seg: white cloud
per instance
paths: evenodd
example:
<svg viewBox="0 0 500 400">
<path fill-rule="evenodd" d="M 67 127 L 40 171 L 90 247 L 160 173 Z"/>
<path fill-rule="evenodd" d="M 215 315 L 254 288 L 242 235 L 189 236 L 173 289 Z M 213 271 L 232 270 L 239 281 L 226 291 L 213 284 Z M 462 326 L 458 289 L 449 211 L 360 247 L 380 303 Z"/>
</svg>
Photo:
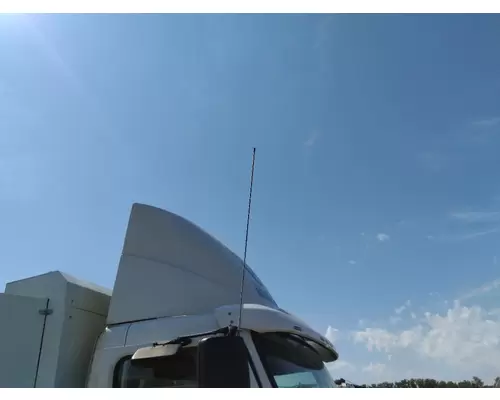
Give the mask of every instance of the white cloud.
<svg viewBox="0 0 500 400">
<path fill-rule="evenodd" d="M 480 237 L 492 234 L 499 233 L 500 231 L 500 227 L 484 230 L 469 233 L 461 234 L 454 234 L 437 236 L 432 236 L 432 239 L 428 236 L 429 240 L 431 240 L 446 242 L 457 242 L 469 240 L 476 239 Z"/>
<path fill-rule="evenodd" d="M 488 118 L 480 120 L 474 122 L 474 125 L 485 127 L 492 127 L 497 125 L 500 124 L 500 117 L 491 117 L 493 118 Z"/>
<path fill-rule="evenodd" d="M 363 371 L 372 373 L 376 375 L 380 375 L 385 372 L 386 368 L 386 365 L 381 363 L 370 363 L 370 364 L 364 367 L 363 366 Z"/>
<path fill-rule="evenodd" d="M 500 230 L 499 228 L 493 228 L 495 229 L 491 229 L 482 231 L 475 232 L 461 236 L 459 239 L 460 240 L 464 240 L 475 239 L 475 238 L 483 236 L 488 235 L 495 233 L 498 233 Z"/>
<path fill-rule="evenodd" d="M 453 365 L 464 364 L 491 366 L 496 369 L 500 368 L 500 321 L 493 321 L 480 307 L 461 307 L 456 303 L 454 308 L 449 310 L 445 316 L 435 315 L 427 315 L 427 322 L 430 328 L 420 345 L 420 352 L 431 358 L 444 360 Z"/>
<path fill-rule="evenodd" d="M 361 343 L 365 344 L 369 351 L 373 351 L 375 349 L 379 351 L 389 351 L 394 348 L 394 343 L 396 340 L 396 336 L 384 329 L 376 328 L 366 328 L 362 331 L 358 331 L 353 333 L 353 339 L 355 343 Z"/>
<path fill-rule="evenodd" d="M 398 348 L 407 348 L 416 340 L 420 337 L 422 328 L 421 326 L 417 326 L 411 329 L 402 331 L 398 333 L 392 333 L 385 329 L 377 328 L 367 328 L 363 331 L 353 332 L 353 338 L 355 343 L 364 343 L 369 351 L 376 350 L 382 352 L 389 352 Z"/>
<path fill-rule="evenodd" d="M 329 371 L 336 371 L 332 373 L 334 374 L 335 376 L 337 371 L 342 370 L 345 372 L 349 371 L 350 372 L 354 371 L 356 369 L 355 366 L 351 363 L 340 359 L 336 361 L 328 364 L 327 363 L 327 367 Z"/>
<path fill-rule="evenodd" d="M 387 241 L 391 240 L 390 239 L 390 236 L 384 233 L 378 233 L 376 236 L 377 239 L 382 242 Z"/>
<path fill-rule="evenodd" d="M 493 369 L 497 374 L 500 367 L 500 320 L 498 315 L 492 315 L 481 308 L 476 306 L 472 307 L 461 306 L 459 302 L 455 301 L 454 306 L 443 315 L 426 313 L 423 322 L 403 331 L 391 332 L 385 329 L 375 328 L 367 328 L 362 331 L 354 332 L 353 337 L 355 343 L 363 343 L 369 351 L 377 351 L 391 354 L 395 351 L 406 349 L 425 359 L 443 362 L 451 366 L 469 369 L 471 373 L 479 374 L 480 370 Z"/>
<path fill-rule="evenodd" d="M 497 223 L 500 222 L 500 211 L 464 211 L 462 212 L 452 212 L 447 216 L 452 220 L 466 225 L 477 224 L 488 224 L 489 222 L 490 227 L 479 230 L 472 231 L 459 233 L 427 236 L 428 240 L 444 241 L 449 242 L 470 240 L 500 232 L 500 228 Z M 490 226 L 495 223 L 496 225 Z"/>
<path fill-rule="evenodd" d="M 411 306 L 411 301 L 409 300 L 407 300 L 402 306 L 398 307 L 394 310 L 396 314 L 400 314 L 406 309 Z"/>
<path fill-rule="evenodd" d="M 478 288 L 472 290 L 461 297 L 461 300 L 471 299 L 472 298 L 484 295 L 500 287 L 500 278 L 495 280 L 487 283 Z"/>
<path fill-rule="evenodd" d="M 309 148 L 314 146 L 319 138 L 319 133 L 316 131 L 312 131 L 304 143 L 305 146 Z"/>
<path fill-rule="evenodd" d="M 405 304 L 404 306 L 403 304 L 402 306 L 397 308 L 394 310 L 396 314 L 401 314 L 406 308 Z"/>
<path fill-rule="evenodd" d="M 401 318 L 403 314 L 393 315 L 386 326 L 375 326 L 365 320 L 363 325 L 349 335 L 353 343 L 364 347 L 368 351 L 363 359 L 364 369 L 360 365 L 349 377 L 360 383 L 367 383 L 397 380 L 418 377 L 428 377 L 437 379 L 452 380 L 470 379 L 471 376 L 478 376 L 487 382 L 492 381 L 495 376 L 500 375 L 500 307 L 485 308 L 477 305 L 469 306 L 461 302 L 462 298 L 470 301 L 478 296 L 500 289 L 500 278 L 469 292 L 459 300 L 447 302 L 439 301 L 435 306 L 440 308 L 446 306 L 445 311 L 424 313 L 421 319 L 415 312 L 407 313 L 407 318 Z M 406 310 L 412 302 L 408 301 L 404 305 Z M 343 354 L 343 345 L 338 350 Z"/>
<path fill-rule="evenodd" d="M 335 343 L 338 338 L 338 329 L 333 328 L 330 326 L 328 326 L 325 336 L 332 344 Z"/>
<path fill-rule="evenodd" d="M 488 311 L 488 315 L 499 316 L 500 316 L 500 308 L 495 308 L 497 309 L 493 309 Z"/>
<path fill-rule="evenodd" d="M 488 222 L 495 222 L 500 221 L 500 212 L 496 211 L 490 212 L 475 211 L 473 212 L 461 212 L 451 213 L 450 216 L 453 219 L 467 223 Z"/>
</svg>

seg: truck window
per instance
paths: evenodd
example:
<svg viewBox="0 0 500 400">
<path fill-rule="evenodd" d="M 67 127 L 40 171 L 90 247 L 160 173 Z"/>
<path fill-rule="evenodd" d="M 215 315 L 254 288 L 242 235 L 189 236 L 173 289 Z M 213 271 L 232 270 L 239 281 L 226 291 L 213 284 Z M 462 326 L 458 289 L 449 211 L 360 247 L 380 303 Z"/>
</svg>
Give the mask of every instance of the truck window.
<svg viewBox="0 0 500 400">
<path fill-rule="evenodd" d="M 198 386 L 196 374 L 196 347 L 182 348 L 176 355 L 168 357 L 155 359 L 145 362 L 139 364 L 130 362 L 132 358 L 128 357 L 119 361 L 115 369 L 114 387 L 129 388 L 155 388 L 178 387 L 189 387 L 193 388 Z"/>
<path fill-rule="evenodd" d="M 281 388 L 331 388 L 335 386 L 318 353 L 302 339 L 296 335 L 281 333 L 256 333 L 254 332 L 252 336 L 264 367 L 273 386 Z"/>
</svg>

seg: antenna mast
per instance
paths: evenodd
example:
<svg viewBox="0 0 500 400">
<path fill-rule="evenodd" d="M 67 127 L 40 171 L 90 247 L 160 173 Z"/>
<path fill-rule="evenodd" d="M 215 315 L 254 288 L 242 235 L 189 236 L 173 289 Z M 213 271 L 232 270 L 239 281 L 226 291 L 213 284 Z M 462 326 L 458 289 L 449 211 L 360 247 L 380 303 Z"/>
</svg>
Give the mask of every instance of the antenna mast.
<svg viewBox="0 0 500 400">
<path fill-rule="evenodd" d="M 245 280 L 246 266 L 247 246 L 248 242 L 249 226 L 251 209 L 251 205 L 253 184 L 254 175 L 255 157 L 256 149 L 254 146 L 253 150 L 252 161 L 251 174 L 249 196 L 248 207 L 246 229 L 245 244 L 244 248 L 243 267 L 241 283 L 240 294 L 240 306 L 239 311 L 238 324 L 237 328 L 240 330 L 241 325 L 243 302 L 243 296 L 244 284 Z"/>
</svg>

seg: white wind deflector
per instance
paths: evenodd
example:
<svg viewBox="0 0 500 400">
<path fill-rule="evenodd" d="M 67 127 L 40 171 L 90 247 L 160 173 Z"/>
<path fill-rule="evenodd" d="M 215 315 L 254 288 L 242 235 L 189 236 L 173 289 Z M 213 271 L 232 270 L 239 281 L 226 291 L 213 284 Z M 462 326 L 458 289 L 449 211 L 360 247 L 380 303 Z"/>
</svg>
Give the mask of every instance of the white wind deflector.
<svg viewBox="0 0 500 400">
<path fill-rule="evenodd" d="M 177 215 L 157 208 L 141 204 L 133 204 L 122 254 L 119 265 L 108 316 L 108 324 L 113 324 L 160 317 L 198 314 L 211 311 L 220 306 L 237 302 L 239 297 L 243 261 L 220 242 L 197 226 Z M 277 307 L 270 294 L 254 273 L 248 268 L 244 291 L 244 302 Z"/>
</svg>

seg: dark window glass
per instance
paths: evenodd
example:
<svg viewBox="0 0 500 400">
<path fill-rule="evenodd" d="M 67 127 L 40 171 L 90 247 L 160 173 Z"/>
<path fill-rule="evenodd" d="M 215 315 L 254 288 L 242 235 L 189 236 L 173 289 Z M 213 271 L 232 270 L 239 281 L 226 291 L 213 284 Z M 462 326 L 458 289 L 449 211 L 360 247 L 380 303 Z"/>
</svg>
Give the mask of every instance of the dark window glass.
<svg viewBox="0 0 500 400">
<path fill-rule="evenodd" d="M 131 388 L 152 388 L 175 387 L 197 387 L 196 366 L 196 347 L 183 348 L 176 354 L 169 357 L 154 359 L 139 364 L 131 362 L 130 356 L 121 360 L 117 365 L 115 372 L 114 387 Z"/>
</svg>

